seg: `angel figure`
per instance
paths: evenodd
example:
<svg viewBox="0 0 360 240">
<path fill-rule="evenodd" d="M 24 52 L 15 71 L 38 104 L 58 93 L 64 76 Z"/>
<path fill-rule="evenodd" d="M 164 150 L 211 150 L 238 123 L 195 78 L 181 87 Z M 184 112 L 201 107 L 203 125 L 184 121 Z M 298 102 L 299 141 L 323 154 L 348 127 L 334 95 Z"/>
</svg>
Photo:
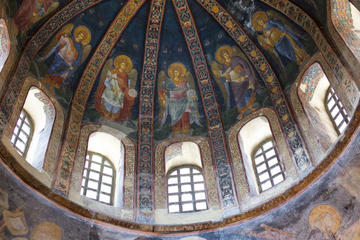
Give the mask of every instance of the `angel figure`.
<svg viewBox="0 0 360 240">
<path fill-rule="evenodd" d="M 226 45 L 219 48 L 216 52 L 216 60 L 218 61 L 213 61 L 211 64 L 212 71 L 223 95 L 226 100 L 227 109 L 230 109 L 231 105 L 231 97 L 234 101 L 239 113 L 241 113 L 247 108 L 252 105 L 255 100 L 255 93 L 254 89 L 255 83 L 255 79 L 254 74 L 246 60 L 241 57 L 241 51 L 237 48 Z"/>
<path fill-rule="evenodd" d="M 159 72 L 158 83 L 159 88 L 158 88 L 160 107 L 159 119 L 161 119 L 160 128 L 163 127 L 167 120 L 170 121 L 173 136 L 180 134 L 188 135 L 190 129 L 190 125 L 194 123 L 201 127 L 197 103 L 198 98 L 197 97 L 194 84 L 194 80 L 190 72 L 188 72 L 184 64 L 176 62 L 170 65 L 168 69 L 168 77 L 163 70 Z"/>
<path fill-rule="evenodd" d="M 65 87 L 70 84 L 74 73 L 77 69 L 85 60 L 89 55 L 91 48 L 90 42 L 91 38 L 91 32 L 86 26 L 79 26 L 74 29 L 74 24 L 68 24 L 60 31 L 47 47 L 45 51 L 47 54 L 37 60 L 41 62 L 44 60 L 48 67 L 47 73 L 45 77 L 45 82 L 48 82 L 50 86 L 54 86 L 56 88 Z"/>
<path fill-rule="evenodd" d="M 283 62 L 284 60 L 293 62 L 299 65 L 301 65 L 306 58 L 308 57 L 307 53 L 303 50 L 303 46 L 300 41 L 300 37 L 297 36 L 285 26 L 284 21 L 281 16 L 276 13 L 272 11 L 267 11 L 266 13 L 262 11 L 257 11 L 259 12 L 254 13 L 251 20 L 254 29 L 259 32 L 257 39 L 261 46 L 271 54 L 272 54 L 276 57 L 273 59 L 279 59 L 279 63 L 282 67 L 284 69 L 287 64 Z"/>
<path fill-rule="evenodd" d="M 105 120 L 114 121 L 121 121 L 127 119 L 134 104 L 135 99 L 137 96 L 137 91 L 134 89 L 137 81 L 137 70 L 133 68 L 133 64 L 130 58 L 125 55 L 121 55 L 114 59 L 109 59 L 105 64 L 100 77 L 101 81 L 96 96 L 96 110 L 103 116 Z"/>
<path fill-rule="evenodd" d="M 54 10 L 59 7 L 59 3 L 58 1 L 48 0 L 23 0 L 20 5 L 14 16 L 14 22 L 18 30 L 23 31 L 27 30 L 29 27 Z"/>
</svg>

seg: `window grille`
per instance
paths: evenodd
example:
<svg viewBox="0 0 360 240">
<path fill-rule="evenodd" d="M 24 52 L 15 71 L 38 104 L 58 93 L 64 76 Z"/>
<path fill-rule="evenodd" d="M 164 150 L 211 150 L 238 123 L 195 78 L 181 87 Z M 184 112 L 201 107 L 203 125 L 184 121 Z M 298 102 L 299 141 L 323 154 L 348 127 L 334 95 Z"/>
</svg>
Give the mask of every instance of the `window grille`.
<svg viewBox="0 0 360 240">
<path fill-rule="evenodd" d="M 112 205 L 114 196 L 115 169 L 110 161 L 105 157 L 97 153 L 88 152 L 86 158 L 83 174 L 81 192 L 80 194 L 97 201 L 110 205 Z"/>
<path fill-rule="evenodd" d="M 336 93 L 332 87 L 329 87 L 329 88 L 326 95 L 326 106 L 331 119 L 336 129 L 339 134 L 343 132 L 347 126 L 349 122 L 349 118 L 347 112 L 344 107 L 342 103 L 339 99 Z"/>
<path fill-rule="evenodd" d="M 275 147 L 272 139 L 264 142 L 255 152 L 254 157 L 254 162 L 253 160 L 256 175 L 260 191 L 261 192 L 265 191 L 285 180 L 285 175 L 279 160 L 278 154 Z"/>
<path fill-rule="evenodd" d="M 22 110 L 19 117 L 15 127 L 13 133 L 11 140 L 11 142 L 21 156 L 25 156 L 28 150 L 31 140 L 31 138 L 33 134 L 33 123 L 28 113 L 24 110 Z"/>
<path fill-rule="evenodd" d="M 167 178 L 168 198 L 168 209 L 169 213 L 180 213 L 200 211 L 207 209 L 207 199 L 204 180 L 203 176 L 200 169 L 196 167 L 192 166 L 181 166 L 181 167 L 174 169 L 170 171 Z"/>
</svg>

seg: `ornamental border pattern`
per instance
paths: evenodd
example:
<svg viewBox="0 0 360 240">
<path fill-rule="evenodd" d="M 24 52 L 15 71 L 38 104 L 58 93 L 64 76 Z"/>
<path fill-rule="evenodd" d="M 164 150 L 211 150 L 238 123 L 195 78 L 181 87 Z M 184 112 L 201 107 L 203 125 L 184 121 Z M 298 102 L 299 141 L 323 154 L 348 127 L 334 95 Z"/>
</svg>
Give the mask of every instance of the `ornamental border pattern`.
<svg viewBox="0 0 360 240">
<path fill-rule="evenodd" d="M 57 12 L 48 20 L 42 26 L 27 43 L 21 55 L 15 72 L 11 79 L 10 83 L 2 99 L 0 109 L 0 135 L 2 135 L 5 126 L 10 116 L 22 86 L 23 85 L 27 74 L 30 68 L 32 60 L 44 45 L 53 35 L 53 34 L 67 22 L 82 12 L 95 5 L 103 1 L 104 0 L 74 0 Z"/>
<path fill-rule="evenodd" d="M 118 40 L 130 21 L 135 15 L 146 0 L 129 0 L 119 12 L 110 26 L 87 65 L 83 73 L 73 98 L 69 121 L 69 125 L 66 131 L 64 142 L 62 147 L 56 179 L 53 189 L 62 194 L 67 195 L 69 190 L 72 169 L 74 164 L 75 156 L 80 135 L 81 124 L 87 100 L 98 75 L 105 61 Z"/>
<path fill-rule="evenodd" d="M 241 27 L 233 17 L 215 0 L 196 0 L 225 30 L 234 40 L 254 66 L 266 85 L 279 116 L 285 133 L 288 144 L 295 159 L 297 166 L 300 170 L 305 170 L 311 163 L 307 155 L 304 145 L 305 145 L 297 128 L 294 120 L 287 103 L 279 82 L 271 67 L 262 53 L 249 38 Z"/>
<path fill-rule="evenodd" d="M 285 15 L 294 22 L 305 30 L 312 37 L 318 48 L 322 53 L 328 63 L 332 68 L 334 72 L 339 84 L 343 85 L 346 90 L 346 95 L 348 95 L 352 110 L 354 110 L 358 97 L 357 91 L 357 87 L 347 71 L 328 42 L 315 22 L 308 14 L 299 7 L 293 3 L 288 0 L 259 0 L 262 2 L 279 11 Z"/>
<path fill-rule="evenodd" d="M 166 0 L 152 0 L 151 4 L 146 33 L 143 65 L 141 82 L 141 86 L 138 125 L 138 170 L 137 192 L 138 220 L 147 222 L 150 221 L 153 216 L 153 212 L 154 204 L 153 200 L 154 196 L 153 185 L 154 181 L 153 176 L 153 156 L 154 158 L 153 132 L 154 124 L 153 126 L 154 107 L 155 89 L 157 74 L 157 65 L 161 31 L 165 8 Z"/>
<path fill-rule="evenodd" d="M 225 133 L 212 84 L 212 80 L 209 72 L 207 63 L 193 17 L 190 9 L 186 0 L 172 0 L 184 36 L 191 56 L 196 77 L 199 87 L 202 101 L 209 128 L 209 138 L 217 175 L 221 198 L 222 205 L 224 209 L 230 209 L 235 207 L 238 205 L 237 200 L 235 195 L 234 184 L 230 167 L 230 162 Z"/>
</svg>

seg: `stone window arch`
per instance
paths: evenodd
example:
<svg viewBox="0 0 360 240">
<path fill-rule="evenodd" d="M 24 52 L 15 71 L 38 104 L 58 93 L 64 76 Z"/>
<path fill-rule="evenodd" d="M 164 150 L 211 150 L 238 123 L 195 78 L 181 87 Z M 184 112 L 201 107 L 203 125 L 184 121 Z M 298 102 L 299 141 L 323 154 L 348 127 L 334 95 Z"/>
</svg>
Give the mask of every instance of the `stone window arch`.
<svg viewBox="0 0 360 240">
<path fill-rule="evenodd" d="M 5 63 L 9 56 L 10 50 L 10 40 L 6 23 L 4 19 L 0 19 L 0 72 L 1 72 Z"/>
<path fill-rule="evenodd" d="M 82 127 L 74 168 L 72 170 L 71 183 L 69 193 L 69 199 L 96 212 L 102 213 L 116 218 L 120 217 L 124 219 L 133 220 L 134 216 L 134 195 L 135 177 L 134 173 L 135 161 L 135 145 L 125 134 L 111 127 L 90 124 Z M 84 184 L 83 179 L 88 167 L 87 160 L 89 152 L 106 158 L 113 166 L 114 171 L 112 189 L 112 201 L 108 202 L 90 198 L 83 196 L 82 188 Z M 110 174 L 106 174 L 107 182 L 104 184 L 95 184 L 101 192 L 102 187 L 107 190 L 103 191 L 105 195 L 110 196 L 109 190 Z M 105 168 L 110 166 L 103 163 Z"/>
<path fill-rule="evenodd" d="M 298 171 L 294 160 L 287 144 L 285 138 L 280 122 L 276 113 L 272 108 L 262 108 L 250 114 L 234 125 L 229 131 L 229 144 L 233 162 L 234 181 L 237 188 L 237 195 L 239 200 L 241 212 L 249 210 L 259 205 L 280 194 L 294 184 L 298 177 Z M 258 182 L 256 169 L 255 158 L 257 152 L 259 148 L 270 139 L 273 141 L 273 146 L 276 150 L 278 161 L 275 165 L 281 167 L 284 179 L 277 184 L 263 190 Z M 273 164 L 270 168 L 274 166 Z"/>
<path fill-rule="evenodd" d="M 29 76 L 25 81 L 14 106 L 13 110 L 4 129 L 4 133 L 1 140 L 4 145 L 15 158 L 17 163 L 24 169 L 45 185 L 50 187 L 56 171 L 57 163 L 57 155 L 59 150 L 64 119 L 62 108 L 56 100 L 50 93 L 48 89 L 42 87 L 39 81 Z M 17 124 L 19 116 L 24 109 L 33 121 L 34 130 L 29 147 L 25 155 L 21 156 L 12 145 L 11 140 Z"/>
<path fill-rule="evenodd" d="M 169 139 L 160 143 L 156 146 L 155 159 L 155 222 L 161 224 L 179 224 L 178 218 L 181 217 L 183 223 L 192 223 L 200 221 L 208 221 L 215 217 L 221 217 L 223 214 L 220 206 L 216 183 L 216 176 L 214 176 L 214 169 L 212 163 L 210 148 L 209 144 L 204 138 L 198 137 L 188 137 L 177 137 Z M 184 196 L 186 201 L 193 206 L 192 210 L 181 211 L 181 199 L 183 192 L 181 192 L 181 185 L 192 185 L 186 181 L 194 180 L 193 185 L 200 184 L 202 184 L 201 190 L 198 191 L 198 195 L 193 196 L 191 201 L 187 198 L 190 195 Z M 179 205 L 179 211 L 170 209 L 169 205 Z M 185 182 L 181 182 L 182 174 Z M 189 175 L 195 176 L 195 180 Z M 203 179 L 203 183 L 201 183 L 200 179 Z M 170 190 L 167 196 L 168 188 Z M 166 196 L 164 199 L 164 193 Z M 172 190 L 175 185 L 176 187 Z"/>
</svg>

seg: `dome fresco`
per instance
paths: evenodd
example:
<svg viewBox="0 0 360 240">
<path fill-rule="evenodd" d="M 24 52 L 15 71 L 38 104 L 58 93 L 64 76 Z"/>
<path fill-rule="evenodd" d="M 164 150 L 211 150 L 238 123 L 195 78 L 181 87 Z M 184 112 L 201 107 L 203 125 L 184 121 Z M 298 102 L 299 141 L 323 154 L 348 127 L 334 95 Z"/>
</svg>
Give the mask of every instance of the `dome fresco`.
<svg viewBox="0 0 360 240">
<path fill-rule="evenodd" d="M 52 239 L 330 239 L 351 239 L 359 234 L 360 202 L 356 184 L 359 180 L 357 150 L 357 138 L 360 65 L 358 59 L 360 20 L 357 0 L 292 0 L 85 0 L 0 0 L 0 64 L 0 108 L 1 162 L 0 206 L 7 230 L 0 231 L 0 239 L 45 239 L 49 233 Z M 29 216 L 44 205 L 34 218 Z"/>
</svg>

